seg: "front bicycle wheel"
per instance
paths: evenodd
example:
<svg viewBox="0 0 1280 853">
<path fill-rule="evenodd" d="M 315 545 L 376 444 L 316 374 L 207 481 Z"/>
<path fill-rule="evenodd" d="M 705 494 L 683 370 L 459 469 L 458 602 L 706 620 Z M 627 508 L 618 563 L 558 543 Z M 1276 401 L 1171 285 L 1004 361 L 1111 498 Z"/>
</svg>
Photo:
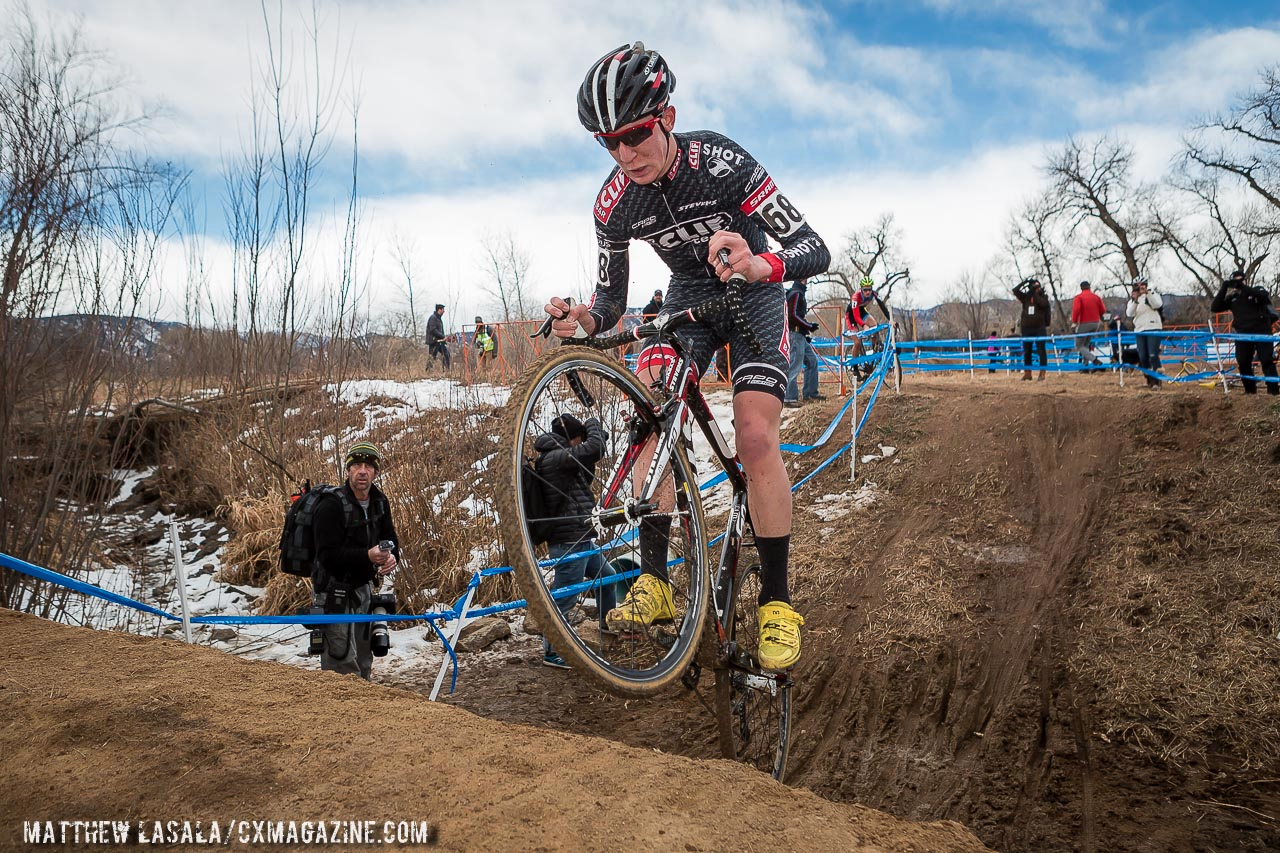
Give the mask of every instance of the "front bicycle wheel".
<svg viewBox="0 0 1280 853">
<path fill-rule="evenodd" d="M 788 673 L 763 672 L 755 658 L 759 637 L 757 618 L 757 606 L 760 589 L 760 569 L 756 564 L 739 577 L 730 616 L 725 627 L 731 650 L 730 659 L 716 669 L 715 705 L 721 752 L 724 757 L 746 763 L 784 782 L 789 748 L 792 681 Z"/>
<path fill-rule="evenodd" d="M 593 350 L 565 345 L 542 357 L 527 370 L 508 401 L 496 499 L 503 542 L 528 608 L 542 626 L 546 640 L 565 661 L 613 693 L 630 696 L 652 695 L 678 681 L 697 650 L 706 616 L 708 596 L 705 531 L 695 475 L 682 442 L 677 442 L 668 467 L 654 475 L 661 481 L 660 498 L 645 506 L 637 501 L 651 472 L 637 463 L 645 446 L 653 444 L 663 427 L 659 405 L 651 391 L 615 358 Z M 671 529 L 664 570 L 671 584 L 673 616 L 642 631 L 612 632 L 603 619 L 612 602 L 621 600 L 642 565 L 639 530 L 642 521 Z M 554 477 L 543 478 L 536 470 L 537 440 L 552 432 L 552 421 L 567 414 L 584 423 L 597 418 L 604 442 L 600 458 L 573 461 L 579 496 L 585 486 L 594 503 L 589 513 L 574 505 Z M 543 518 L 534 517 L 522 477 L 536 477 L 544 491 Z M 530 527 L 554 529 L 550 544 L 536 544 Z M 525 462 L 536 463 L 528 475 Z"/>
</svg>

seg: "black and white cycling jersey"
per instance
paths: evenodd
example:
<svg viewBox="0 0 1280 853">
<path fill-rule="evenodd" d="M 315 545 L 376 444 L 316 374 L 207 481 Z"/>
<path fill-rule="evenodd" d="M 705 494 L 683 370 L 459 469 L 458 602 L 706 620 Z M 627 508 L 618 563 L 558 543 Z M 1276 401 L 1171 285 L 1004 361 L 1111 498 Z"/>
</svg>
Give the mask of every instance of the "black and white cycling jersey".
<svg viewBox="0 0 1280 853">
<path fill-rule="evenodd" d="M 612 328 L 625 310 L 629 283 L 629 243 L 638 239 L 651 245 L 672 272 L 671 288 L 719 281 L 708 261 L 708 241 L 716 231 L 727 230 L 741 234 L 753 252 L 769 261 L 773 269 L 769 283 L 811 277 L 827 270 L 830 260 L 829 249 L 759 163 L 731 139 L 710 130 L 671 134 L 679 150 L 672 166 L 664 176 L 648 185 L 633 184 L 617 166 L 604 184 L 593 209 L 599 250 L 596 289 L 589 308 L 600 332 Z M 767 236 L 773 236 L 782 249 L 769 253 Z"/>
</svg>

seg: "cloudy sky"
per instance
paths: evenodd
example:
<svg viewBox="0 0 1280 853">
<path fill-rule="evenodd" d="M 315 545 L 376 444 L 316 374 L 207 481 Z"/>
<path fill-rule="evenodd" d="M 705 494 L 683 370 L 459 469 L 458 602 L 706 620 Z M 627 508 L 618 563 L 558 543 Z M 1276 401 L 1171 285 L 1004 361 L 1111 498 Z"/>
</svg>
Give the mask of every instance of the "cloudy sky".
<svg viewBox="0 0 1280 853">
<path fill-rule="evenodd" d="M 1273 2 L 1108 2 L 1104 0 L 712 0 L 626 3 L 459 0 L 317 0 L 321 50 L 335 89 L 334 137 L 316 199 L 323 235 L 338 232 L 350 170 L 350 104 L 358 104 L 364 276 L 376 305 L 396 308 L 401 300 L 387 248 L 395 237 L 414 244 L 424 300 L 449 302 L 454 323 L 490 308 L 481 261 L 484 237 L 512 235 L 531 258 L 530 278 L 539 295 L 580 291 L 595 260 L 590 205 L 612 162 L 577 124 L 574 97 L 583 73 L 597 55 L 637 38 L 664 54 L 677 75 L 677 129 L 711 128 L 729 134 L 759 159 L 832 247 L 888 210 L 902 228 L 919 304 L 931 304 L 963 271 L 977 271 L 998 251 L 1010 212 L 1039 187 L 1044 153 L 1070 135 L 1117 131 L 1135 145 L 1142 175 L 1160 176 L 1190 121 L 1226 108 L 1257 80 L 1260 67 L 1280 60 L 1280 8 Z M 131 90 L 162 109 L 145 142 L 149 150 L 190 170 L 216 278 L 225 246 L 222 170 L 246 138 L 252 78 L 267 52 L 262 7 L 246 0 L 30 0 L 37 13 L 80 18 L 86 41 L 107 51 L 128 75 Z M 282 31 L 295 92 L 301 92 L 310 4 L 272 1 L 271 26 Z M 632 304 L 641 304 L 666 275 L 650 249 L 633 246 Z M 170 292 L 164 312 L 175 314 L 182 299 Z"/>
</svg>

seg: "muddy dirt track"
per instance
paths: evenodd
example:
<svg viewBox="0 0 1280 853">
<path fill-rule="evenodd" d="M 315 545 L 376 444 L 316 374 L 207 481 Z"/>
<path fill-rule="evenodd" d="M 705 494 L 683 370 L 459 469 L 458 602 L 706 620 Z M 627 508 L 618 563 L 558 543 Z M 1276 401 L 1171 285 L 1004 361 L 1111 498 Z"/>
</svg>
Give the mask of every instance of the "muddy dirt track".
<svg viewBox="0 0 1280 853">
<path fill-rule="evenodd" d="M 796 497 L 793 585 L 807 623 L 788 782 L 841 802 L 859 802 L 914 820 L 957 819 L 995 849 L 1030 851 L 1280 850 L 1280 751 L 1274 714 L 1280 711 L 1280 579 L 1280 407 L 1265 398 L 1226 397 L 1197 386 L 1150 392 L 1118 388 L 1111 377 L 1079 376 L 1025 384 L 997 377 L 909 382 L 903 395 L 884 397 L 864 446 L 894 445 L 901 461 L 866 464 L 859 472 L 876 483 L 880 498 L 869 510 L 824 522 L 811 511 L 822 495 L 849 491 L 847 466 L 832 466 Z M 714 755 L 710 675 L 692 692 L 673 692 L 660 709 L 604 695 L 577 679 L 536 666 L 534 645 L 466 672 L 452 701 L 485 716 L 580 732 L 697 757 Z M 829 408 L 803 412 L 815 433 L 831 414 Z"/>
<path fill-rule="evenodd" d="M 424 702 L 417 694 L 227 658 L 170 642 L 98 635 L 0 613 L 5 644 L 0 753 L 6 777 L 0 815 L 58 819 L 77 811 L 103 817 L 333 817 L 332 802 L 351 815 L 434 820 L 444 847 L 764 849 L 772 829 L 787 849 L 980 850 L 956 824 L 906 825 L 862 806 L 914 821 L 958 821 L 995 850 L 1263 851 L 1280 849 L 1280 620 L 1280 407 L 1265 398 L 1228 397 L 1197 386 L 1150 392 L 1116 388 L 1111 377 L 1055 377 L 1043 385 L 996 377 L 912 382 L 877 408 L 864 446 L 893 445 L 897 456 L 861 468 L 880 496 L 873 506 L 832 520 L 813 513 L 822 496 L 849 492 L 847 466 L 832 466 L 797 496 L 793 596 L 807 619 L 788 789 L 714 757 L 710 679 L 655 701 L 624 701 L 536 663 L 537 641 L 517 631 L 506 652 L 466 664 L 450 708 Z M 837 401 L 800 412 L 800 431 L 821 429 Z M 334 740 L 335 720 L 355 720 L 354 733 Z M 730 819 L 714 810 L 716 803 L 734 803 Z"/>
</svg>

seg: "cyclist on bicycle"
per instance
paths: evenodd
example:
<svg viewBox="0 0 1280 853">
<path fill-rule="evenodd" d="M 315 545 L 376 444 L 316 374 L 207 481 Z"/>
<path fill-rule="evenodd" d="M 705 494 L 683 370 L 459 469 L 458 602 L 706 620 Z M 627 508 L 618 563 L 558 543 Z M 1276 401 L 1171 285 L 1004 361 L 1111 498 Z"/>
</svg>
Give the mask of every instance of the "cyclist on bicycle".
<svg viewBox="0 0 1280 853">
<path fill-rule="evenodd" d="M 734 141 L 711 131 L 673 134 L 676 111 L 668 102 L 676 81 L 662 56 L 638 43 L 612 50 L 592 65 L 577 93 L 579 119 L 616 162 L 593 207 L 599 252 L 596 290 L 589 304 L 569 305 L 557 296 L 545 307 L 557 336 L 590 335 L 613 328 L 626 306 L 629 272 L 629 242 L 635 238 L 651 245 L 672 272 L 663 312 L 678 313 L 716 296 L 734 273 L 741 273 L 752 286 L 743 289 L 743 305 L 760 353 L 726 313 L 674 333 L 704 373 L 716 349 L 729 344 L 737 452 L 747 478 L 752 522 L 761 563 L 758 658 L 763 669 L 787 669 L 799 659 L 801 617 L 791 606 L 787 576 L 792 508 L 789 479 L 781 456 L 779 430 L 790 357 L 783 282 L 813 276 L 828 269 L 830 251 L 760 165 Z M 641 574 L 623 602 L 606 616 L 614 630 L 633 630 L 674 618 L 675 611 L 666 571 L 671 516 L 644 517 L 640 527 Z M 659 381 L 664 367 L 674 361 L 674 350 L 658 341 L 640 354 L 636 372 L 650 383 Z M 777 252 L 767 250 L 770 235 L 782 246 Z M 718 260 L 720 250 L 728 250 L 727 264 Z"/>
<path fill-rule="evenodd" d="M 846 307 L 845 316 L 847 328 L 846 333 L 854 333 L 874 324 L 874 319 L 867 313 L 870 303 L 874 301 L 888 320 L 889 313 L 885 304 L 875 292 L 873 279 L 869 276 L 864 276 L 859 283 L 859 290 L 855 293 Z M 853 337 L 853 357 L 858 358 L 866 353 L 861 337 Z M 854 370 L 856 376 L 869 376 L 873 371 L 872 365 L 858 365 Z"/>
<path fill-rule="evenodd" d="M 854 294 L 846 308 L 845 316 L 848 328 L 855 331 L 863 329 L 872 324 L 874 319 L 867 312 L 870 304 L 873 300 L 887 319 L 889 311 L 874 289 L 874 282 L 870 276 L 864 276 L 860 282 L 858 292 Z"/>
</svg>

